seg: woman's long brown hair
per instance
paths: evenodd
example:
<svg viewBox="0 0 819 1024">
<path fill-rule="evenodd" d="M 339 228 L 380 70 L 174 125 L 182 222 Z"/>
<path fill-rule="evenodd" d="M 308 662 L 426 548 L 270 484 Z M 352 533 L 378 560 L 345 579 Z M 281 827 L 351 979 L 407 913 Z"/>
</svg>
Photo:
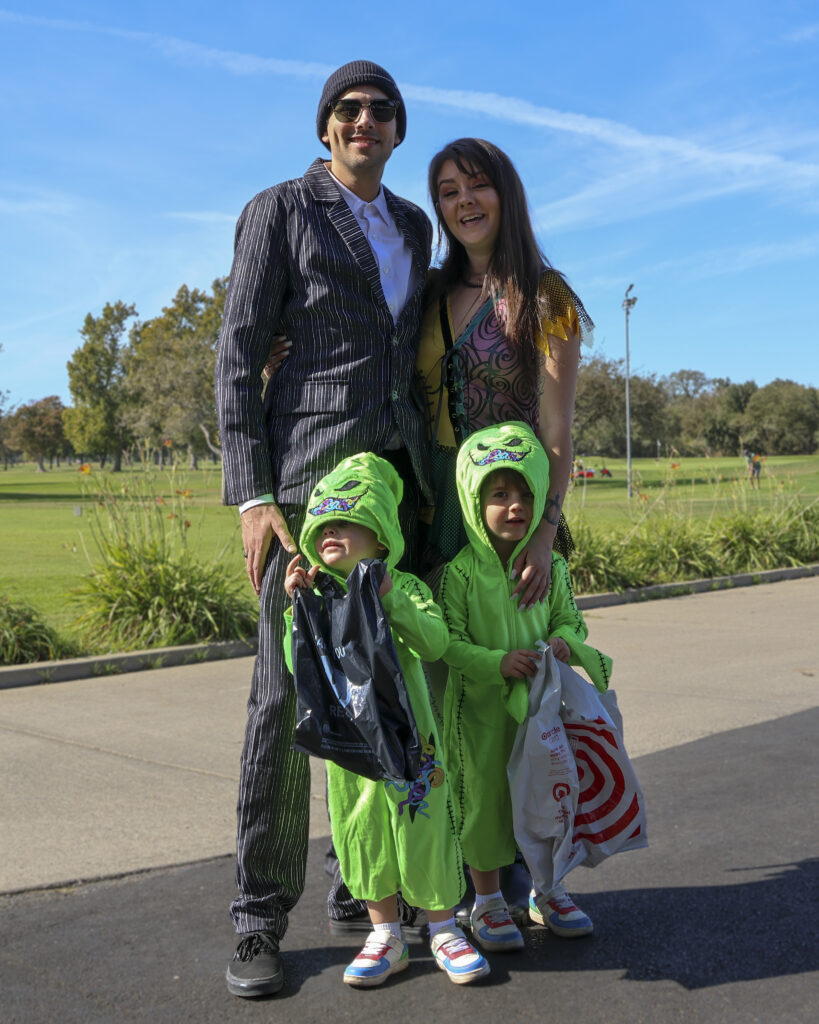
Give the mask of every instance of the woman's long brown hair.
<svg viewBox="0 0 819 1024">
<path fill-rule="evenodd" d="M 447 241 L 446 255 L 440 269 L 431 278 L 427 302 L 436 301 L 465 278 L 469 269 L 469 260 L 463 245 L 453 236 L 440 212 L 438 201 L 438 180 L 444 163 L 451 159 L 460 171 L 468 176 L 484 174 L 500 197 L 500 222 L 498 238 L 487 270 L 486 289 L 495 298 L 504 297 L 506 306 L 505 336 L 518 346 L 525 365 L 531 369 L 536 365 L 537 340 L 544 310 L 541 298 L 541 277 L 547 269 L 562 277 L 550 264 L 537 243 L 531 223 L 526 195 L 520 178 L 510 158 L 491 142 L 477 138 L 463 138 L 450 143 L 434 156 L 429 167 L 428 188 L 438 216 L 440 245 L 442 231 Z"/>
</svg>

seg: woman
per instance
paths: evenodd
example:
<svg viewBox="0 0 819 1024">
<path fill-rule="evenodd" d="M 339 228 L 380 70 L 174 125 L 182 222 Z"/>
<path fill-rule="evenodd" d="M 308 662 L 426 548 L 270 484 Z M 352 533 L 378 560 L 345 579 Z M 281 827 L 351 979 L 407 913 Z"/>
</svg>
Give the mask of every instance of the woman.
<svg viewBox="0 0 819 1024">
<path fill-rule="evenodd" d="M 514 566 L 521 609 L 544 599 L 548 590 L 553 546 L 567 555 L 571 541 L 560 514 L 570 475 L 572 451 L 571 433 L 580 343 L 590 337 L 594 325 L 577 296 L 540 251 L 532 229 L 524 189 L 510 158 L 492 143 L 472 138 L 451 142 L 434 157 L 429 168 L 429 190 L 447 246 L 441 269 L 430 271 L 428 301 L 417 357 L 417 380 L 424 399 L 432 451 L 431 463 L 438 503 L 430 517 L 427 541 L 433 560 L 450 560 L 465 542 L 454 476 L 458 443 L 478 428 L 513 419 L 526 421 L 541 440 L 550 462 L 550 482 L 544 519 Z"/>
</svg>

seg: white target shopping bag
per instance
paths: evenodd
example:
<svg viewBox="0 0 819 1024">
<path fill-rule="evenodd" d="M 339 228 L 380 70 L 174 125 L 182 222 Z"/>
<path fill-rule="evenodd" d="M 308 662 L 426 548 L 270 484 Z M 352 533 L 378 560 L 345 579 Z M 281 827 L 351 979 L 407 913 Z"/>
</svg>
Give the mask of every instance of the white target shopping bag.
<svg viewBox="0 0 819 1024">
<path fill-rule="evenodd" d="M 541 642 L 536 646 L 544 652 L 537 675 L 531 681 L 528 718 L 519 728 L 507 769 L 512 799 L 514 834 L 539 892 L 548 892 L 571 868 L 582 863 L 592 868 L 614 853 L 647 846 L 644 798 L 623 744 L 622 723 L 613 690 L 602 695 L 570 667 L 556 661 L 550 649 Z"/>
</svg>

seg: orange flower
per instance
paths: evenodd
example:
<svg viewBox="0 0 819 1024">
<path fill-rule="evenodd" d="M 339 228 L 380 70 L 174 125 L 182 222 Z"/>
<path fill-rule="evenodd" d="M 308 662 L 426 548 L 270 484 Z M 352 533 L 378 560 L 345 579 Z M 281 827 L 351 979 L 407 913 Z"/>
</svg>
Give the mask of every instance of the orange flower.
<svg viewBox="0 0 819 1024">
<path fill-rule="evenodd" d="M 672 463 L 671 466 L 672 470 L 676 470 L 680 468 L 680 464 L 678 463 Z"/>
<path fill-rule="evenodd" d="M 91 468 L 90 464 L 84 463 L 78 467 L 78 472 L 85 474 L 91 474 Z"/>
<path fill-rule="evenodd" d="M 173 442 L 171 438 L 167 438 L 163 440 L 163 445 L 168 448 L 170 448 L 173 446 Z"/>
<path fill-rule="evenodd" d="M 190 520 L 185 520 L 185 525 L 186 529 L 189 529 L 191 525 L 191 524 Z"/>
<path fill-rule="evenodd" d="M 155 503 L 158 505 L 164 505 L 165 501 L 164 497 L 158 495 L 155 499 Z"/>
<path fill-rule="evenodd" d="M 189 489 L 180 490 L 176 489 L 176 494 L 181 496 L 185 498 L 189 498 L 192 497 L 192 491 Z"/>
</svg>

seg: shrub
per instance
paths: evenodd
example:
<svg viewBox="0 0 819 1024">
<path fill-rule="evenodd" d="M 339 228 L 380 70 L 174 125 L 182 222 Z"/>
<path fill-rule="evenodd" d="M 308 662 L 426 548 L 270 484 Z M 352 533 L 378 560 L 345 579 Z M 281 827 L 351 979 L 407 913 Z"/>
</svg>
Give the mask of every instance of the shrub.
<svg viewBox="0 0 819 1024">
<path fill-rule="evenodd" d="M 111 483 L 102 481 L 92 528 L 100 560 L 76 590 L 86 609 L 77 623 L 88 644 L 96 650 L 126 650 L 224 640 L 245 639 L 256 631 L 256 615 L 247 593 L 246 578 L 224 562 L 226 548 L 212 560 L 203 562 L 187 539 L 191 523 L 186 517 L 186 503 L 191 493 L 181 487 L 174 488 L 175 498 L 167 500 L 155 494 L 149 478 L 131 478 L 115 492 Z"/>
<path fill-rule="evenodd" d="M 7 665 L 23 664 L 44 660 L 52 660 L 70 655 L 74 653 L 69 644 L 44 622 L 39 613 L 29 605 L 24 603 L 15 603 L 6 596 L 0 596 L 0 664 Z"/>
</svg>

